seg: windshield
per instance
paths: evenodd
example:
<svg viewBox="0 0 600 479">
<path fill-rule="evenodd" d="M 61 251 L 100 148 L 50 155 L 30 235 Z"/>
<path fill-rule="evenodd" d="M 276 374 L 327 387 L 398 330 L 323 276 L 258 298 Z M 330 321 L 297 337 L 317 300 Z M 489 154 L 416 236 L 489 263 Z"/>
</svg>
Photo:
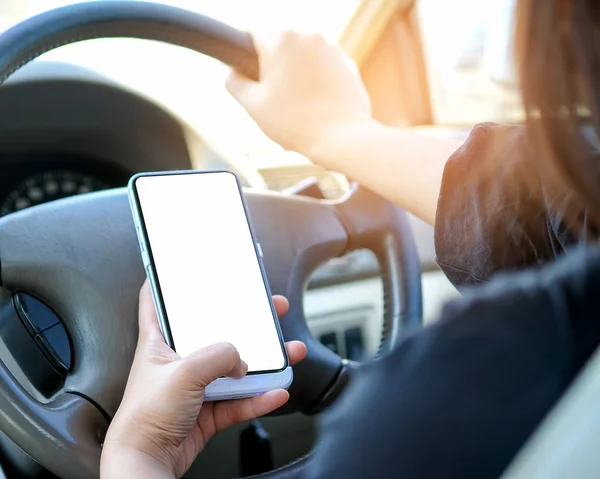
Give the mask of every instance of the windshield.
<svg viewBox="0 0 600 479">
<path fill-rule="evenodd" d="M 102 39 L 63 47 L 44 55 L 44 59 L 73 63 L 92 69 L 141 92 L 170 108 L 201 133 L 203 137 L 220 155 L 235 161 L 241 159 L 258 168 L 307 161 L 297 155 L 283 154 L 280 148 L 267 139 L 245 112 L 227 93 L 224 86 L 228 68 L 216 61 L 179 47 L 131 39 Z M 333 42 L 338 39 L 362 0 L 163 0 L 159 2 L 205 14 L 241 29 L 258 31 L 285 28 L 307 31 L 318 31 Z M 0 31 L 28 17 L 47 10 L 77 2 L 65 0 L 0 0 Z"/>
<path fill-rule="evenodd" d="M 418 10 L 428 72 L 435 123 L 462 125 L 470 125 L 483 121 L 520 122 L 523 118 L 519 95 L 515 85 L 511 37 L 515 0 L 419 0 Z"/>
</svg>

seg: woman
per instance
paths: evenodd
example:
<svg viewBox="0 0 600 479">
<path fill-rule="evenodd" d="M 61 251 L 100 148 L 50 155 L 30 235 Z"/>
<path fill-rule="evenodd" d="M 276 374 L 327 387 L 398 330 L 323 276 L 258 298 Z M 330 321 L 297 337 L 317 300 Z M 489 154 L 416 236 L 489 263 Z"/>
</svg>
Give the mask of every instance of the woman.
<svg viewBox="0 0 600 479">
<path fill-rule="evenodd" d="M 436 141 L 380 125 L 370 118 L 368 102 L 355 68 L 339 50 L 317 38 L 288 33 L 277 40 L 260 44 L 261 80 L 258 84 L 234 74 L 229 81 L 229 90 L 243 104 L 267 134 L 287 148 L 299 151 L 327 167 L 342 171 L 433 224 L 439 262 L 455 284 L 486 282 L 496 270 L 547 262 L 571 244 L 595 239 L 600 212 L 600 193 L 595 145 L 599 130 L 600 72 L 600 7 L 595 0 L 519 0 L 517 10 L 516 46 L 523 101 L 527 115 L 527 128 L 479 125 L 463 146 L 451 141 Z M 544 267 L 498 277 L 447 306 L 436 324 L 410 336 L 385 358 L 363 367 L 345 395 L 323 418 L 319 440 L 306 478 L 416 477 L 448 477 L 475 478 L 498 477 L 600 343 L 600 250 L 592 246 L 575 251 Z M 183 361 L 171 356 L 169 360 L 151 361 L 146 351 L 165 347 L 160 340 L 148 292 L 142 295 L 140 343 L 123 402 L 107 434 L 102 461 L 102 477 L 179 477 L 216 429 L 266 412 L 286 401 L 285 392 L 278 391 L 261 398 L 219 406 L 230 413 L 218 418 L 216 405 L 202 404 L 202 388 L 218 374 L 242 375 L 243 367 L 230 347 L 208 351 L 224 367 L 214 368 L 201 351 L 195 368 L 177 368 Z M 296 343 L 289 354 L 300 360 L 305 350 Z M 147 327 L 154 329 L 154 346 L 148 346 Z M 165 391 L 145 399 L 148 390 Z M 186 398 L 171 405 L 173 397 Z"/>
</svg>

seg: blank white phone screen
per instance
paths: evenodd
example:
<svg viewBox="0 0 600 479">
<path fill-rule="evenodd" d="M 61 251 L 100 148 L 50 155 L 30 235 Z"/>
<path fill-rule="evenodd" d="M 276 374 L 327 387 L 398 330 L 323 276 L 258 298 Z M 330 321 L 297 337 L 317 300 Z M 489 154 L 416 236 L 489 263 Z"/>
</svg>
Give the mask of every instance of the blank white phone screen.
<svg viewBox="0 0 600 479">
<path fill-rule="evenodd" d="M 249 366 L 249 372 L 281 370 L 285 364 L 285 358 L 248 222 L 235 176 L 227 172 L 140 176 L 135 181 L 135 188 L 145 231 L 175 349 L 182 358 L 203 347 L 220 342 L 232 343 Z"/>
</svg>

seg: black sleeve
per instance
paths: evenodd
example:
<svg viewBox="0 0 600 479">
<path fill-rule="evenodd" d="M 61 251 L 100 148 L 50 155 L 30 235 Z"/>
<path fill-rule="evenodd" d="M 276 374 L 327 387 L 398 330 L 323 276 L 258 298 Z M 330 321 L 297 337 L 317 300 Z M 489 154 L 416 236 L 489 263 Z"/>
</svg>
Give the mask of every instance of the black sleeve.
<svg viewBox="0 0 600 479">
<path fill-rule="evenodd" d="M 447 478 L 474 479 L 497 478 L 568 385 L 600 340 L 600 254 L 589 255 L 581 253 L 552 264 L 550 270 L 525 273 L 495 280 L 447 306 L 439 322 L 408 338 L 388 356 L 363 367 L 345 395 L 321 421 L 320 432 L 312 463 L 305 477 L 313 479 L 358 478 Z"/>
<path fill-rule="evenodd" d="M 574 242 L 576 235 L 563 225 L 560 213 L 551 214 L 545 200 L 553 192 L 544 191 L 540 172 L 535 169 L 535 162 L 529 161 L 534 153 L 526 146 L 525 127 L 500 125 L 488 123 L 476 126 L 465 143 L 448 161 L 444 171 L 436 217 L 435 239 L 437 262 L 455 286 L 484 282 L 498 271 L 518 270 L 530 265 L 541 264 L 555 258 Z"/>
</svg>

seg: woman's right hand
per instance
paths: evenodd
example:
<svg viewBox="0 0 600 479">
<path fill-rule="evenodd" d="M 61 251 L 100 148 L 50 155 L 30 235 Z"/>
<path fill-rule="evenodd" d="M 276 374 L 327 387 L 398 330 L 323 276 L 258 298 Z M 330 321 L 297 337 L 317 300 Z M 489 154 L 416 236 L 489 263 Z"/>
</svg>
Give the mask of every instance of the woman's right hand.
<svg viewBox="0 0 600 479">
<path fill-rule="evenodd" d="M 347 131 L 352 131 L 364 124 L 371 122 L 370 103 L 356 64 L 345 54 L 340 46 L 328 43 L 319 35 L 310 35 L 293 32 L 284 32 L 273 38 L 254 37 L 254 42 L 259 56 L 260 68 L 260 82 L 255 82 L 235 72 L 231 73 L 227 83 L 227 88 L 269 137 L 286 149 L 294 151 L 314 159 L 315 153 L 333 138 L 343 138 Z"/>
</svg>

